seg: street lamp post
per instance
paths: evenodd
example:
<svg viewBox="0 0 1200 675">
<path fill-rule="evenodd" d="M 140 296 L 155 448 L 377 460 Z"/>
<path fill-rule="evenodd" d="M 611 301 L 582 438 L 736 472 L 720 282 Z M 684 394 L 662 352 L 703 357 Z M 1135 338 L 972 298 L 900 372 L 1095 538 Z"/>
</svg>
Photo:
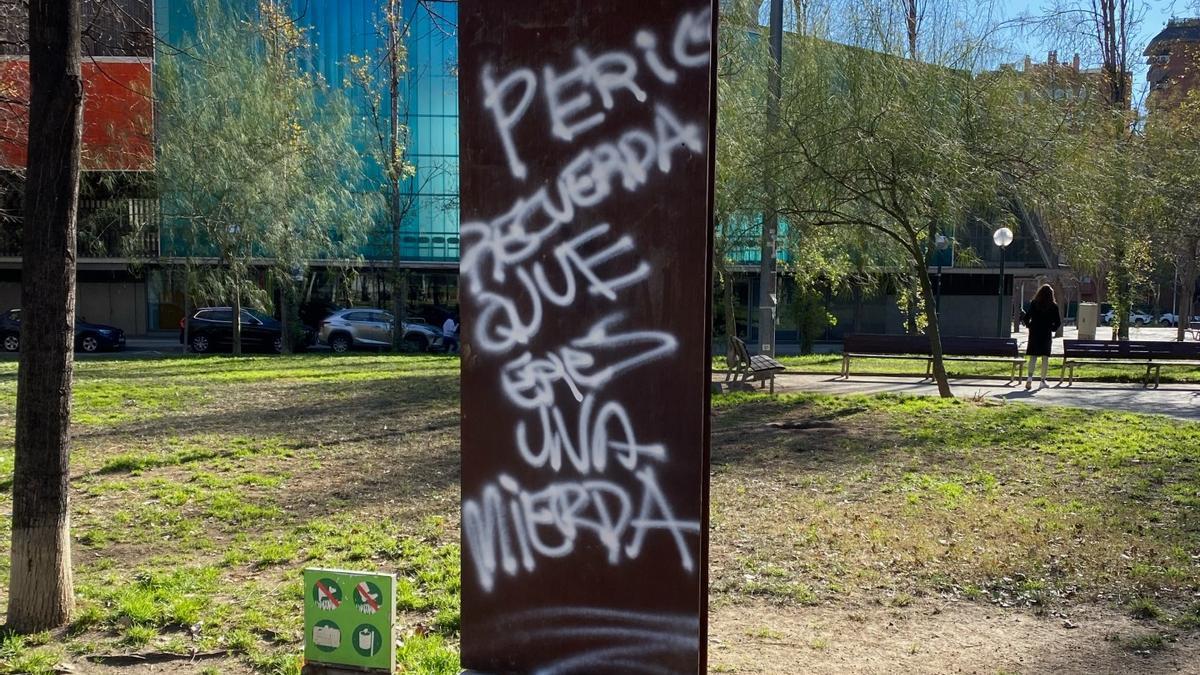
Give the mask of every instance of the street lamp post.
<svg viewBox="0 0 1200 675">
<path fill-rule="evenodd" d="M 993 241 L 1001 250 L 998 298 L 997 321 L 997 335 L 1003 338 L 1003 316 L 1005 281 L 1005 273 L 1006 251 L 1007 247 L 1013 242 L 1014 236 L 1012 230 L 1007 227 L 1002 227 L 993 232 Z"/>
<path fill-rule="evenodd" d="M 937 278 L 936 291 L 935 310 L 940 320 L 941 283 L 943 261 L 941 253 L 949 247 L 949 239 L 942 234 L 938 234 L 935 239 L 935 247 L 938 252 L 937 257 Z"/>
<path fill-rule="evenodd" d="M 778 306 L 776 261 L 779 224 L 778 204 L 774 184 L 770 178 L 766 184 L 766 205 L 763 216 L 760 269 L 759 320 L 759 338 L 760 354 L 775 357 L 776 343 L 775 330 Z M 772 0 L 769 19 L 770 31 L 769 47 L 774 66 L 768 71 L 767 128 L 768 136 L 774 134 L 778 126 L 782 86 L 781 74 L 783 41 L 783 0 Z"/>
</svg>

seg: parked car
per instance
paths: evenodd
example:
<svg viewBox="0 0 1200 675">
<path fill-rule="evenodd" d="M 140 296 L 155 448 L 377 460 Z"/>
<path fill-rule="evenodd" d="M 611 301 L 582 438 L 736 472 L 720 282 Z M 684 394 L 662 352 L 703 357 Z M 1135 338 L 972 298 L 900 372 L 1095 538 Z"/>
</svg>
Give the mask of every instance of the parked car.
<svg viewBox="0 0 1200 675">
<path fill-rule="evenodd" d="M 1139 327 L 1153 324 L 1155 321 L 1153 316 L 1148 313 L 1138 310 L 1132 310 L 1129 315 L 1129 321 L 1130 325 Z M 1115 315 L 1115 310 L 1109 310 L 1101 316 L 1103 325 L 1111 325 L 1113 319 Z"/>
<path fill-rule="evenodd" d="M 1179 315 L 1175 313 L 1163 313 L 1159 319 L 1159 324 L 1165 327 L 1173 327 L 1178 326 L 1179 320 Z M 1192 319 L 1192 323 L 1200 323 L 1200 316 L 1194 316 Z"/>
<path fill-rule="evenodd" d="M 233 309 L 229 307 L 205 307 L 195 311 L 187 321 L 188 345 L 193 352 L 202 353 L 231 348 L 233 340 Z M 241 335 L 243 348 L 249 350 L 258 349 L 278 353 L 283 351 L 282 326 L 276 319 L 260 312 L 245 309 L 241 310 Z M 311 331 L 306 330 L 300 341 L 302 347 L 311 341 Z M 184 343 L 184 322 L 181 320 L 179 342 Z"/>
<path fill-rule="evenodd" d="M 75 350 L 90 353 L 101 351 L 115 351 L 125 348 L 126 337 L 123 330 L 112 326 L 91 323 L 79 317 L 75 323 Z M 0 316 L 0 344 L 5 352 L 18 352 L 20 345 L 20 309 L 11 309 Z"/>
<path fill-rule="evenodd" d="M 352 308 L 337 311 L 329 315 L 321 322 L 318 333 L 318 341 L 331 347 L 335 352 L 342 353 L 356 347 L 387 347 L 391 345 L 394 321 L 391 313 L 376 309 Z M 443 336 L 440 329 L 417 320 L 402 322 L 403 340 L 410 349 L 421 352 L 441 349 L 443 345 Z"/>
</svg>

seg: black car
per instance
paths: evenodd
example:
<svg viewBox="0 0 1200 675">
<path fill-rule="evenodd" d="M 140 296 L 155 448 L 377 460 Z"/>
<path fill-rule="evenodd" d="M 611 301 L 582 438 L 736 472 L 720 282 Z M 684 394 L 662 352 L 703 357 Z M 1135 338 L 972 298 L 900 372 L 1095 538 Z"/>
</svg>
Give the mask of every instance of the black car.
<svg viewBox="0 0 1200 675">
<path fill-rule="evenodd" d="M 229 307 L 205 307 L 197 310 L 188 321 L 188 339 L 190 350 L 198 354 L 231 348 L 233 340 L 233 309 Z M 241 336 L 243 348 L 247 350 L 261 350 L 282 353 L 282 327 L 279 321 L 265 314 L 253 310 L 241 309 Z M 311 343 L 312 332 L 306 329 L 303 335 L 299 337 L 297 346 L 303 347 Z M 179 339 L 181 344 L 184 340 L 184 326 L 181 320 Z"/>
<path fill-rule="evenodd" d="M 79 318 L 75 322 L 75 350 L 90 353 L 101 351 L 113 351 L 123 349 L 126 341 L 124 330 L 111 326 L 91 323 Z M 9 352 L 18 352 L 20 345 L 20 309 L 12 309 L 0 315 L 0 347 Z"/>
</svg>

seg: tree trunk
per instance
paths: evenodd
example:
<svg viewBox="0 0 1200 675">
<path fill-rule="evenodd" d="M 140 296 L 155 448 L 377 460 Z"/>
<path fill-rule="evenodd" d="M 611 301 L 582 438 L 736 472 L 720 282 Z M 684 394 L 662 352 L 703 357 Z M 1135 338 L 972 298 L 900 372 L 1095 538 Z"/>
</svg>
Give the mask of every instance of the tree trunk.
<svg viewBox="0 0 1200 675">
<path fill-rule="evenodd" d="M 389 151 L 390 205 L 392 271 L 391 280 L 393 325 L 392 334 L 392 351 L 400 351 L 403 345 L 405 313 L 405 303 L 407 294 L 406 279 L 402 279 L 400 244 L 401 213 L 400 204 L 400 149 L 399 144 L 400 122 L 400 71 L 398 43 L 400 33 L 397 24 L 400 20 L 397 0 L 388 0 L 387 20 L 388 24 L 389 98 Z"/>
<path fill-rule="evenodd" d="M 293 354 L 293 329 L 294 323 L 292 314 L 293 310 L 292 296 L 293 282 L 289 275 L 281 281 L 280 288 L 280 314 L 282 354 Z"/>
<path fill-rule="evenodd" d="M 232 355 L 237 356 L 242 354 L 241 333 L 241 318 L 240 314 L 242 307 L 240 293 L 240 279 L 235 275 L 234 281 L 235 283 L 233 293 L 232 340 Z"/>
<path fill-rule="evenodd" d="M 1054 274 L 1048 281 L 1052 287 L 1062 309 L 1063 319 L 1055 333 L 1055 337 L 1060 338 L 1064 337 L 1064 326 L 1066 322 L 1066 316 L 1070 308 L 1070 298 L 1066 290 L 1066 286 L 1063 282 L 1061 274 Z M 1038 289 L 1036 287 L 1034 291 L 1035 295 Z"/>
<path fill-rule="evenodd" d="M 1114 314 L 1113 316 L 1114 340 L 1129 340 L 1129 317 L 1132 301 L 1132 284 L 1123 249 L 1119 249 L 1113 264 L 1114 283 L 1112 284 L 1115 295 L 1113 303 Z"/>
<path fill-rule="evenodd" d="M 76 226 L 80 164 L 82 89 L 80 65 L 80 0 L 34 0 L 29 3 L 30 93 L 27 173 L 23 233 L 22 308 L 16 416 L 8 628 L 24 633 L 47 630 L 67 623 L 73 608 L 69 497 L 69 432 L 73 367 L 76 255 Z"/>
<path fill-rule="evenodd" d="M 718 253 L 714 258 L 714 264 L 716 275 L 722 286 L 722 312 L 727 350 L 732 348 L 732 338 L 737 337 L 736 320 L 733 286 L 733 282 L 723 254 Z"/>
<path fill-rule="evenodd" d="M 1180 273 L 1182 286 L 1179 297 L 1177 333 L 1177 340 L 1183 342 L 1186 338 L 1186 332 L 1195 313 L 1195 290 L 1198 273 L 1197 256 L 1200 245 L 1200 238 L 1190 236 L 1184 243 Z"/>
<path fill-rule="evenodd" d="M 190 329 L 191 301 L 190 293 L 191 287 L 191 270 L 185 266 L 184 275 L 183 302 L 183 321 L 182 325 L 183 349 L 185 353 L 190 350 Z"/>
<path fill-rule="evenodd" d="M 927 334 L 929 339 L 932 358 L 932 372 L 938 387 L 939 395 L 943 398 L 952 398 L 953 394 L 949 385 L 943 358 L 940 330 L 936 309 L 936 301 L 925 258 L 917 247 L 917 252 L 914 256 L 916 268 L 920 283 L 920 297 L 923 310 L 927 320 Z"/>
<path fill-rule="evenodd" d="M 906 30 L 909 52 L 909 58 L 915 62 L 918 58 L 918 39 L 920 16 L 916 0 L 905 0 Z"/>
</svg>

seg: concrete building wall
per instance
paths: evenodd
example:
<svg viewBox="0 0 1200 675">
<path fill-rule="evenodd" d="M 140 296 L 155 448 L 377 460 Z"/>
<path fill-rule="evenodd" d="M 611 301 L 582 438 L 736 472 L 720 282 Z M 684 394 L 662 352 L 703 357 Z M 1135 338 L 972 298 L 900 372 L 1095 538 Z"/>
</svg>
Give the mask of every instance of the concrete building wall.
<svg viewBox="0 0 1200 675">
<path fill-rule="evenodd" d="M 129 335 L 141 335 L 147 332 L 147 308 L 145 283 L 141 281 L 126 281 L 124 282 L 81 282 L 77 287 L 76 316 L 89 322 L 110 325 L 123 329 Z"/>
<path fill-rule="evenodd" d="M 110 325 L 120 328 L 128 335 L 144 335 L 147 331 L 147 307 L 145 282 L 137 280 L 120 281 L 81 281 L 77 283 L 76 298 L 76 317 L 89 322 Z M 19 281 L 2 281 L 0 285 L 0 310 L 20 308 L 21 286 Z"/>
</svg>

